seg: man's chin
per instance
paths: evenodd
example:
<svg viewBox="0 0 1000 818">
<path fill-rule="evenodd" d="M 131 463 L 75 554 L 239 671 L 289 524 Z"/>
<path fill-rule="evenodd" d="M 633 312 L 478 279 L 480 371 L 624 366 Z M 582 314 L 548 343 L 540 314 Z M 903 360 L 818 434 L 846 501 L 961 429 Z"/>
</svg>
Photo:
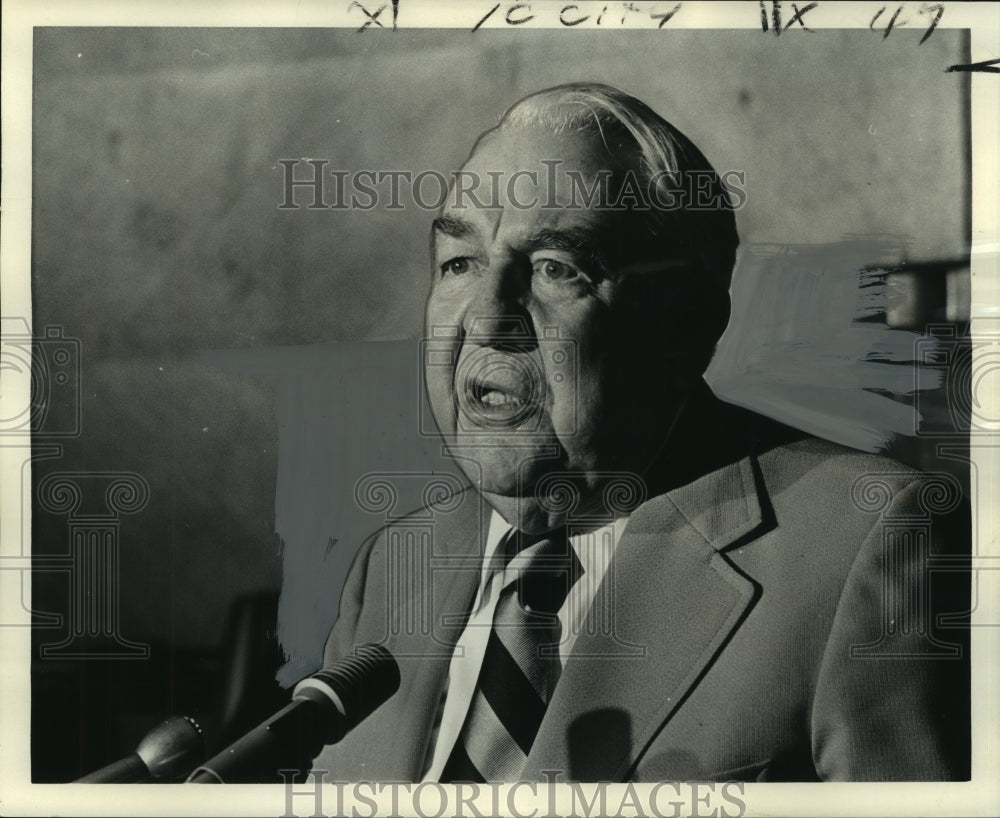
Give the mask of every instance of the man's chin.
<svg viewBox="0 0 1000 818">
<path fill-rule="evenodd" d="M 447 439 L 448 454 L 455 459 L 479 491 L 511 496 L 529 494 L 535 483 L 546 473 L 559 469 L 564 460 L 563 450 L 555 436 L 480 435 L 458 434 Z"/>
<path fill-rule="evenodd" d="M 566 522 L 563 515 L 553 513 L 546 509 L 532 496 L 523 497 L 494 493 L 484 489 L 481 493 L 486 501 L 508 524 L 521 531 L 531 534 L 540 534 L 558 527 Z"/>
</svg>

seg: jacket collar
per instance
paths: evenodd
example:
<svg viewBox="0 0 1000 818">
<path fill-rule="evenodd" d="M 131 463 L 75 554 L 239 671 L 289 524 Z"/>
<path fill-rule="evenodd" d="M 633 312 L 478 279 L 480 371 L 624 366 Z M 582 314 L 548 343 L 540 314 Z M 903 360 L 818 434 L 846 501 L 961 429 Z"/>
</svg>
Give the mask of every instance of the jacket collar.
<svg viewBox="0 0 1000 818">
<path fill-rule="evenodd" d="M 621 780 L 627 776 L 651 741 L 693 690 L 752 607 L 757 594 L 757 586 L 724 556 L 726 549 L 754 539 L 773 527 L 766 491 L 756 466 L 756 417 L 723 404 L 707 407 L 703 397 L 687 416 L 697 420 L 682 431 L 685 450 L 703 437 L 690 437 L 695 426 L 726 441 L 711 454 L 725 464 L 652 498 L 634 511 L 553 696 L 527 762 L 523 778 L 544 780 L 558 773 L 566 780 Z M 725 418 L 730 426 L 714 426 Z"/>
<path fill-rule="evenodd" d="M 480 576 L 492 509 L 471 487 L 447 499 L 436 508 L 425 507 L 385 530 L 387 539 L 397 538 L 398 545 L 394 552 L 389 544 L 387 593 L 391 596 L 384 603 L 386 614 L 398 618 L 388 624 L 392 633 L 384 643 L 400 664 L 401 678 L 400 690 L 375 715 L 384 719 L 385 742 L 368 742 L 355 753 L 378 775 L 369 777 L 419 780 L 441 698 L 446 689 L 450 659 L 469 615 Z"/>
<path fill-rule="evenodd" d="M 757 587 L 725 558 L 726 549 L 753 539 L 773 527 L 766 492 L 756 466 L 756 416 L 717 401 L 706 389 L 691 402 L 674 437 L 683 443 L 666 452 L 671 460 L 695 468 L 709 462 L 708 473 L 665 471 L 650 476 L 650 498 L 633 512 L 551 701 L 524 770 L 524 779 L 547 780 L 557 772 L 562 780 L 620 780 L 626 777 L 657 733 L 683 703 L 753 605 Z M 437 705 L 446 682 L 450 654 L 462 630 L 477 587 L 491 509 L 470 489 L 456 510 L 433 518 L 433 553 L 438 569 L 447 561 L 451 571 L 433 570 L 430 584 L 411 587 L 413 608 L 430 612 L 431 640 L 420 629 L 391 638 L 388 646 L 397 657 L 422 657 L 411 664 L 396 699 L 398 740 L 380 749 L 376 766 L 413 781 L 419 776 Z M 408 727 L 404 711 L 425 715 Z"/>
</svg>

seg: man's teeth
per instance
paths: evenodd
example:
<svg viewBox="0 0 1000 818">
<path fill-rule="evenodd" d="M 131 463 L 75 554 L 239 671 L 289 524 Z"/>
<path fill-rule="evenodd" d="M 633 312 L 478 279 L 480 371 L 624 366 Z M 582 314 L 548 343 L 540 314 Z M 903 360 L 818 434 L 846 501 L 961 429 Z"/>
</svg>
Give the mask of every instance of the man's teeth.
<svg viewBox="0 0 1000 818">
<path fill-rule="evenodd" d="M 494 390 L 489 390 L 484 392 L 480 399 L 482 403 L 489 406 L 520 405 L 522 401 L 510 394 Z"/>
</svg>

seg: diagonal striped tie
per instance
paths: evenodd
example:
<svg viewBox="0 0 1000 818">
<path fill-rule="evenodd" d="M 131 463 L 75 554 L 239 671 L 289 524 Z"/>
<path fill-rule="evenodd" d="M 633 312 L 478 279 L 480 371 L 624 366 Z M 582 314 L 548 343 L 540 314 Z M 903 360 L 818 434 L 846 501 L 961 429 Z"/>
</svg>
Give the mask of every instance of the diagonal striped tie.
<svg viewBox="0 0 1000 818">
<path fill-rule="evenodd" d="M 561 631 L 557 613 L 583 569 L 568 541 L 564 528 L 537 538 L 512 531 L 500 547 L 508 560 L 505 585 L 501 590 L 476 689 L 462 731 L 441 776 L 441 781 L 514 781 L 520 776 L 560 672 L 559 646 Z"/>
</svg>

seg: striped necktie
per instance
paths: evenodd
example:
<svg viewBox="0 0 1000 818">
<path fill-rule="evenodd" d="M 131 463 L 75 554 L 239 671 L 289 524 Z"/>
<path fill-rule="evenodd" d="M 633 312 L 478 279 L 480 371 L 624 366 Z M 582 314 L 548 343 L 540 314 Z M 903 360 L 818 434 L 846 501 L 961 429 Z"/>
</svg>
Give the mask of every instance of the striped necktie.
<svg viewBox="0 0 1000 818">
<path fill-rule="evenodd" d="M 560 672 L 559 648 L 561 629 L 557 613 L 583 570 L 566 536 L 565 528 L 533 537 L 512 530 L 499 548 L 508 561 L 504 575 L 506 583 L 500 592 L 478 682 L 463 728 L 441 776 L 441 781 L 513 781 L 519 778 Z"/>
</svg>

